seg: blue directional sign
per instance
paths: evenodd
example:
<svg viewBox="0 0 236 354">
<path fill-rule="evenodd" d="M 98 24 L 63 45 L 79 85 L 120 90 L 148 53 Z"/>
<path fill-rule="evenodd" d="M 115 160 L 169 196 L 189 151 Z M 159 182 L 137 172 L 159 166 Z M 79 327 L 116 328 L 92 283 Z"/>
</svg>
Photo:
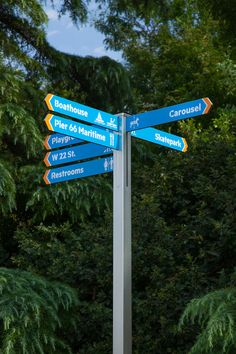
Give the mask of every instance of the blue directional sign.
<svg viewBox="0 0 236 354">
<path fill-rule="evenodd" d="M 118 121 L 119 123 L 119 118 L 116 116 L 78 103 L 52 94 L 48 94 L 45 99 L 45 101 L 49 110 L 55 112 L 80 120 L 107 128 L 111 130 L 119 131 Z"/>
<path fill-rule="evenodd" d="M 82 141 L 84 140 L 73 138 L 73 137 L 57 133 L 56 134 L 52 134 L 47 136 L 44 141 L 44 147 L 48 150 L 56 149 L 58 148 L 76 144 L 84 142 Z"/>
<path fill-rule="evenodd" d="M 188 147 L 186 140 L 184 138 L 171 134 L 152 128 L 146 128 L 137 131 L 133 131 L 131 132 L 131 136 L 148 141 L 174 149 L 179 151 L 186 152 Z"/>
<path fill-rule="evenodd" d="M 127 117 L 126 124 L 126 131 L 129 131 L 141 129 L 148 127 L 185 119 L 201 115 L 207 114 L 212 106 L 212 103 L 208 97 L 200 99 L 167 107 L 162 108 L 146 112 Z"/>
<path fill-rule="evenodd" d="M 44 159 L 46 166 L 53 166 L 63 164 L 70 163 L 81 160 L 95 157 L 99 156 L 108 155 L 113 153 L 113 150 L 107 147 L 91 143 L 75 146 L 73 146 L 69 148 L 59 150 L 55 150 L 47 153 Z"/>
<path fill-rule="evenodd" d="M 106 130 L 93 127 L 95 126 L 90 126 L 64 118 L 50 114 L 48 114 L 45 119 L 46 124 L 49 130 L 53 131 L 80 139 L 82 139 L 86 141 L 91 142 L 118 150 L 119 148 L 118 143 L 119 145 L 118 135 Z"/>
<path fill-rule="evenodd" d="M 95 175 L 100 174 L 111 172 L 113 171 L 113 157 L 109 157 L 107 158 L 103 158 L 99 159 L 71 165 L 48 170 L 44 174 L 43 178 L 46 184 L 52 184 L 66 181 Z"/>
</svg>

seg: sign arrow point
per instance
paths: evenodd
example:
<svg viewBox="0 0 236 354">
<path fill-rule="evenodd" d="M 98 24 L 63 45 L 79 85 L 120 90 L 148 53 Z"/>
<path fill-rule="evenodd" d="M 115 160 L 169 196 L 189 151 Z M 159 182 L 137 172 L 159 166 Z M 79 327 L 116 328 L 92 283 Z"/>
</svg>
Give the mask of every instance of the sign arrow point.
<svg viewBox="0 0 236 354">
<path fill-rule="evenodd" d="M 51 145 L 50 147 L 49 142 L 50 135 L 48 135 L 45 139 L 43 144 L 46 149 L 49 150 L 51 149 Z"/>
<path fill-rule="evenodd" d="M 208 113 L 210 109 L 213 104 L 209 98 L 207 97 L 205 98 L 203 98 L 203 100 L 206 105 L 205 110 L 204 108 L 203 114 L 207 114 Z"/>
<path fill-rule="evenodd" d="M 47 185 L 51 183 L 50 182 L 48 179 L 48 175 L 50 170 L 47 170 L 44 175 L 43 177 L 44 181 Z"/>
<path fill-rule="evenodd" d="M 49 165 L 50 167 L 51 165 L 48 158 L 50 154 L 49 152 L 47 153 L 46 154 L 44 160 L 43 160 L 45 164 L 48 168 Z"/>
<path fill-rule="evenodd" d="M 50 122 L 50 121 L 53 116 L 52 114 L 47 114 L 45 118 L 45 122 L 47 126 L 48 129 L 52 131 L 54 131 L 54 130 Z"/>
<path fill-rule="evenodd" d="M 53 107 L 50 101 L 51 101 L 51 100 L 54 95 L 49 93 L 48 95 L 47 93 L 47 95 L 44 100 L 45 100 L 47 106 L 49 110 L 53 111 Z"/>
<path fill-rule="evenodd" d="M 188 146 L 187 142 L 185 138 L 182 138 L 182 139 L 184 146 L 182 152 L 186 152 L 188 148 Z"/>
</svg>

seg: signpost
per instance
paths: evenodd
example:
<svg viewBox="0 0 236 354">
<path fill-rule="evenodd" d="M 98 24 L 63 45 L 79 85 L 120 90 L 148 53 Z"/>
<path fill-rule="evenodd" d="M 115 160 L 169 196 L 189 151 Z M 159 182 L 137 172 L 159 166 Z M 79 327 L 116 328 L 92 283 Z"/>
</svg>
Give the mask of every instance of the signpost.
<svg viewBox="0 0 236 354">
<path fill-rule="evenodd" d="M 131 141 L 130 134 L 126 134 L 126 118 L 125 114 L 121 114 L 122 121 L 121 130 L 121 136 L 122 146 L 120 151 L 114 151 L 113 195 L 113 354 L 132 354 L 132 305 L 131 286 L 132 282 L 131 267 Z"/>
<path fill-rule="evenodd" d="M 64 134 L 80 139 L 90 142 L 96 143 L 101 145 L 115 149 L 118 149 L 118 135 L 100 128 L 95 128 L 94 126 L 90 126 L 86 125 L 51 114 L 47 114 L 45 121 L 47 126 L 49 130 L 54 131 L 58 133 Z"/>
<path fill-rule="evenodd" d="M 100 156 L 112 154 L 113 153 L 112 149 L 99 145 L 91 143 L 87 143 L 82 145 L 74 146 L 64 149 L 52 151 L 47 153 L 44 159 L 44 163 L 48 166 L 52 166 L 69 163 L 72 163 L 76 161 Z"/>
<path fill-rule="evenodd" d="M 78 103 L 52 94 L 48 94 L 45 99 L 46 105 L 50 111 L 60 113 L 67 116 L 90 123 L 101 126 L 108 129 L 117 131 L 119 130 L 118 121 L 118 117 L 108 113 L 83 105 Z"/>
<path fill-rule="evenodd" d="M 83 140 L 74 138 L 73 137 L 61 134 L 57 133 L 59 134 L 52 134 L 47 136 L 44 141 L 44 147 L 48 150 L 56 149 L 58 148 L 76 144 L 83 142 Z"/>
<path fill-rule="evenodd" d="M 113 354 L 132 354 L 132 322 L 131 289 L 131 136 L 159 144 L 179 151 L 186 152 L 188 146 L 185 139 L 150 127 L 156 125 L 207 114 L 212 105 L 210 98 L 204 98 L 131 116 L 120 114 L 120 118 L 54 95 L 48 94 L 45 100 L 49 110 L 64 114 L 76 119 L 103 126 L 106 130 L 83 124 L 54 115 L 48 114 L 45 119 L 48 129 L 67 136 L 67 142 L 53 142 L 53 134 L 44 145 L 49 149 L 75 143 L 75 141 L 69 141 L 68 137 L 76 138 L 76 144 L 82 139 L 91 143 L 50 152 L 46 154 L 44 161 L 47 166 L 62 164 L 103 155 L 113 152 L 113 156 L 47 170 L 43 177 L 46 184 L 51 184 L 114 171 L 113 176 Z M 54 138 L 61 136 L 55 133 Z M 121 120 L 120 128 L 117 124 Z M 120 131 L 114 134 L 114 130 Z"/>
<path fill-rule="evenodd" d="M 186 140 L 187 139 L 171 134 L 152 128 L 145 128 L 140 130 L 131 132 L 131 136 L 144 140 L 148 141 L 174 149 L 179 151 L 186 152 L 188 147 Z"/>
<path fill-rule="evenodd" d="M 52 184 L 66 181 L 95 175 L 100 174 L 111 172 L 113 171 L 113 157 L 108 157 L 81 163 L 57 168 L 46 171 L 43 177 L 46 184 Z"/>
<path fill-rule="evenodd" d="M 212 105 L 212 103 L 208 97 L 200 99 L 167 107 L 162 108 L 151 111 L 133 115 L 127 118 L 127 123 L 126 127 L 127 131 L 137 130 L 152 126 L 158 125 L 175 121 L 182 120 L 206 114 L 208 113 Z"/>
</svg>

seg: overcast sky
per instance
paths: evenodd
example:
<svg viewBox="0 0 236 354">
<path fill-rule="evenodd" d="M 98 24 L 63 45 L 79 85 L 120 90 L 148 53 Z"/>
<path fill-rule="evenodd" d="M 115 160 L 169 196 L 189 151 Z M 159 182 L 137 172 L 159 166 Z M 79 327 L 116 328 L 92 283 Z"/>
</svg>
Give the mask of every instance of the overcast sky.
<svg viewBox="0 0 236 354">
<path fill-rule="evenodd" d="M 121 54 L 117 52 L 110 51 L 106 51 L 103 42 L 104 36 L 89 25 L 80 27 L 79 29 L 75 26 L 74 26 L 68 15 L 66 15 L 59 19 L 58 18 L 57 11 L 51 7 L 47 7 L 45 10 L 48 16 L 49 20 L 47 32 L 47 38 L 50 44 L 60 51 L 66 52 L 72 54 L 77 54 L 81 56 L 91 55 L 92 56 L 98 57 L 106 55 L 118 61 L 122 61 Z M 93 12 L 93 4 L 91 10 Z"/>
</svg>

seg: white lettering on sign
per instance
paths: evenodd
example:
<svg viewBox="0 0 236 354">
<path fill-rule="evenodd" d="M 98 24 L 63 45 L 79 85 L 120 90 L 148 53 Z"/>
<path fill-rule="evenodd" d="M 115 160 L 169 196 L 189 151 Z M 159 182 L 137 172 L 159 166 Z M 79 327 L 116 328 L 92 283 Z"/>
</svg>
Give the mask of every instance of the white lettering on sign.
<svg viewBox="0 0 236 354">
<path fill-rule="evenodd" d="M 55 127 L 57 127 L 57 126 L 61 129 L 66 130 L 68 126 L 68 124 L 64 123 L 60 120 L 59 119 L 55 119 Z"/>
<path fill-rule="evenodd" d="M 61 103 L 59 100 L 55 99 L 55 107 L 59 108 L 65 111 L 70 112 L 77 114 L 81 116 L 88 117 L 88 112 L 82 109 L 77 108 L 75 107 L 70 103 L 64 104 L 66 103 Z"/>
<path fill-rule="evenodd" d="M 87 130 L 83 127 L 78 126 L 80 127 L 78 127 L 78 132 L 83 135 L 89 137 L 91 137 L 95 139 L 100 140 L 105 142 L 106 140 L 106 136 L 102 134 L 97 133 L 96 130 Z"/>
<path fill-rule="evenodd" d="M 164 137 L 162 136 L 158 133 L 156 133 L 155 136 L 155 140 L 163 142 L 170 145 L 170 146 L 174 145 L 172 146 L 177 146 L 181 148 L 181 144 L 180 140 L 174 140 L 166 137 L 166 136 Z"/>
<path fill-rule="evenodd" d="M 65 177 L 70 176 L 76 175 L 84 173 L 84 168 L 76 168 L 78 169 L 68 170 L 69 171 L 53 172 L 51 174 L 51 179 L 56 179 Z"/>
<path fill-rule="evenodd" d="M 169 116 L 172 117 L 176 117 L 192 113 L 201 111 L 201 103 L 199 103 L 199 105 L 192 107 L 187 108 L 180 110 L 172 110 L 169 112 Z"/>
<path fill-rule="evenodd" d="M 73 151 L 75 150 L 72 150 L 67 152 L 67 156 L 68 158 L 72 158 L 76 156 L 75 152 Z"/>
<path fill-rule="evenodd" d="M 60 152 L 60 149 L 59 151 L 53 152 L 50 153 L 50 158 L 51 156 L 52 161 L 63 160 L 63 159 L 72 158 L 76 157 L 76 155 L 74 151 L 75 150 L 64 151 Z"/>
<path fill-rule="evenodd" d="M 76 156 L 73 150 L 65 151 L 60 152 L 60 149 L 58 153 L 58 151 L 56 152 L 52 152 L 51 151 L 50 156 L 52 160 L 52 161 L 63 160 L 63 159 L 72 158 Z"/>
<path fill-rule="evenodd" d="M 58 153 L 53 153 L 52 155 L 52 159 L 53 161 L 57 161 L 58 159 Z"/>
<path fill-rule="evenodd" d="M 71 140 L 75 140 L 75 138 L 68 136 L 59 137 L 55 136 L 57 137 L 52 137 L 52 144 L 59 143 L 63 143 L 61 144 L 66 143 L 67 143 Z"/>
</svg>

